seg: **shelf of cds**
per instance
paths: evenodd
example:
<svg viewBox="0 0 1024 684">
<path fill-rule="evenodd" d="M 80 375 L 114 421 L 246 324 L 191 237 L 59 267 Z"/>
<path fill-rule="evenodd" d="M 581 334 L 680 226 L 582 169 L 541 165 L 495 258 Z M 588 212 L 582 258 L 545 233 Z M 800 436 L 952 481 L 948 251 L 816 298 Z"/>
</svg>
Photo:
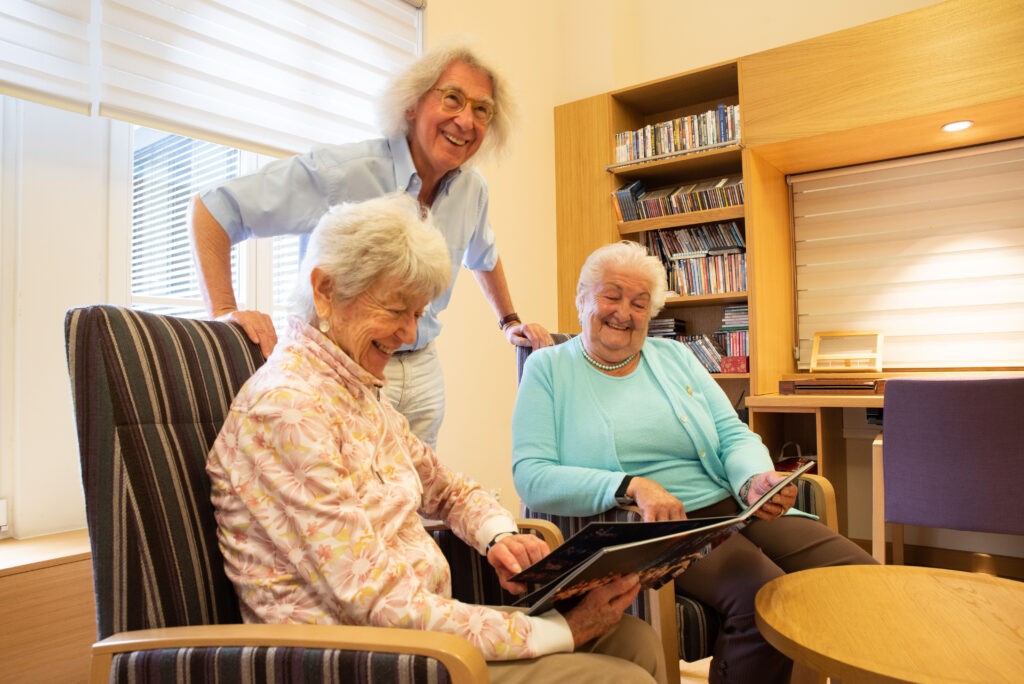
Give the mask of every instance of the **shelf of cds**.
<svg viewBox="0 0 1024 684">
<path fill-rule="evenodd" d="M 684 296 L 692 296 L 742 293 L 747 290 L 746 245 L 741 224 L 736 221 L 712 223 L 674 229 L 662 229 L 641 233 L 638 238 L 651 254 L 658 257 L 666 268 L 669 290 Z"/>
</svg>

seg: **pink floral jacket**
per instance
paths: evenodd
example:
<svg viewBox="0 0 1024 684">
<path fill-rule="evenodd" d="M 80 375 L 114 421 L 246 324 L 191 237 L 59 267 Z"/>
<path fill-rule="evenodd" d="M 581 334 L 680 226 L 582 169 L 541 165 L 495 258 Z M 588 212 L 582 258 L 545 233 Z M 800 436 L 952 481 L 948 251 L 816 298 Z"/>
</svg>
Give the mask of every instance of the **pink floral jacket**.
<svg viewBox="0 0 1024 684">
<path fill-rule="evenodd" d="M 239 391 L 207 462 L 227 575 L 237 587 L 245 622 L 343 624 L 389 626 L 454 633 L 471 641 L 489 659 L 519 659 L 572 649 L 571 631 L 557 613 L 535 618 L 452 600 L 449 564 L 421 523 L 420 516 L 445 521 L 458 536 L 481 552 L 497 532 L 515 529 L 514 518 L 478 485 L 440 463 L 433 451 L 409 432 L 407 420 L 379 395 L 380 383 L 324 336 L 301 321 L 291 320 L 291 335 Z"/>
</svg>

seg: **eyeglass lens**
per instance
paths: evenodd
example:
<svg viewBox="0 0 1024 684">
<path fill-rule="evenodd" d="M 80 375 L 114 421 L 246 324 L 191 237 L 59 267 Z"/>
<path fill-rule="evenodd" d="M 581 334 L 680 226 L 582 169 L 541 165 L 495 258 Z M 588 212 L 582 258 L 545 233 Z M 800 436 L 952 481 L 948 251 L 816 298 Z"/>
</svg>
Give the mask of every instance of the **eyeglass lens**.
<svg viewBox="0 0 1024 684">
<path fill-rule="evenodd" d="M 441 95 L 442 106 L 448 111 L 454 113 L 461 112 L 465 107 L 467 103 L 471 103 L 471 113 L 475 120 L 482 123 L 488 123 L 494 114 L 494 108 L 491 104 L 467 98 L 464 94 L 457 90 L 443 89 L 438 89 Z"/>
</svg>

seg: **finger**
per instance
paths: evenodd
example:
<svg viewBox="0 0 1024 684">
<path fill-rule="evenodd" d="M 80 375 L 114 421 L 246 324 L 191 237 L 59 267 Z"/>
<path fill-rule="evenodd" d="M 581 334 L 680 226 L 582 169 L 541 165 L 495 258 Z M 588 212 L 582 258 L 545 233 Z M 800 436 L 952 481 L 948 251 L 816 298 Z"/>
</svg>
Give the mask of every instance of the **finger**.
<svg viewBox="0 0 1024 684">
<path fill-rule="evenodd" d="M 522 567 L 513 553 L 509 549 L 507 544 L 498 543 L 493 548 L 487 559 L 491 560 L 490 556 L 493 555 L 492 565 L 497 568 L 500 566 L 508 571 L 512 576 L 522 571 Z"/>
</svg>

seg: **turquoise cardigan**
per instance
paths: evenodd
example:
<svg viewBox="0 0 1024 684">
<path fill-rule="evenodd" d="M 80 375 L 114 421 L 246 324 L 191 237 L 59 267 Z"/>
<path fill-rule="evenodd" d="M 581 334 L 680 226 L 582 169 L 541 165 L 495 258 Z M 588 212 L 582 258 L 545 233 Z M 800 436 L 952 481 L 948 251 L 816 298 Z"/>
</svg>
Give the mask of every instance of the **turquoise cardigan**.
<svg viewBox="0 0 1024 684">
<path fill-rule="evenodd" d="M 513 482 L 522 501 L 532 510 L 554 514 L 579 516 L 595 514 L 616 507 L 615 494 L 625 474 L 617 457 L 611 421 L 598 403 L 591 384 L 592 370 L 582 355 L 578 337 L 567 342 L 531 353 L 525 365 L 513 414 Z M 647 338 L 642 352 L 663 394 L 658 400 L 668 400 L 682 426 L 691 438 L 707 474 L 735 495 L 742 484 L 753 475 L 774 469 L 773 463 L 759 437 L 740 421 L 727 396 L 687 348 L 674 340 Z"/>
</svg>

